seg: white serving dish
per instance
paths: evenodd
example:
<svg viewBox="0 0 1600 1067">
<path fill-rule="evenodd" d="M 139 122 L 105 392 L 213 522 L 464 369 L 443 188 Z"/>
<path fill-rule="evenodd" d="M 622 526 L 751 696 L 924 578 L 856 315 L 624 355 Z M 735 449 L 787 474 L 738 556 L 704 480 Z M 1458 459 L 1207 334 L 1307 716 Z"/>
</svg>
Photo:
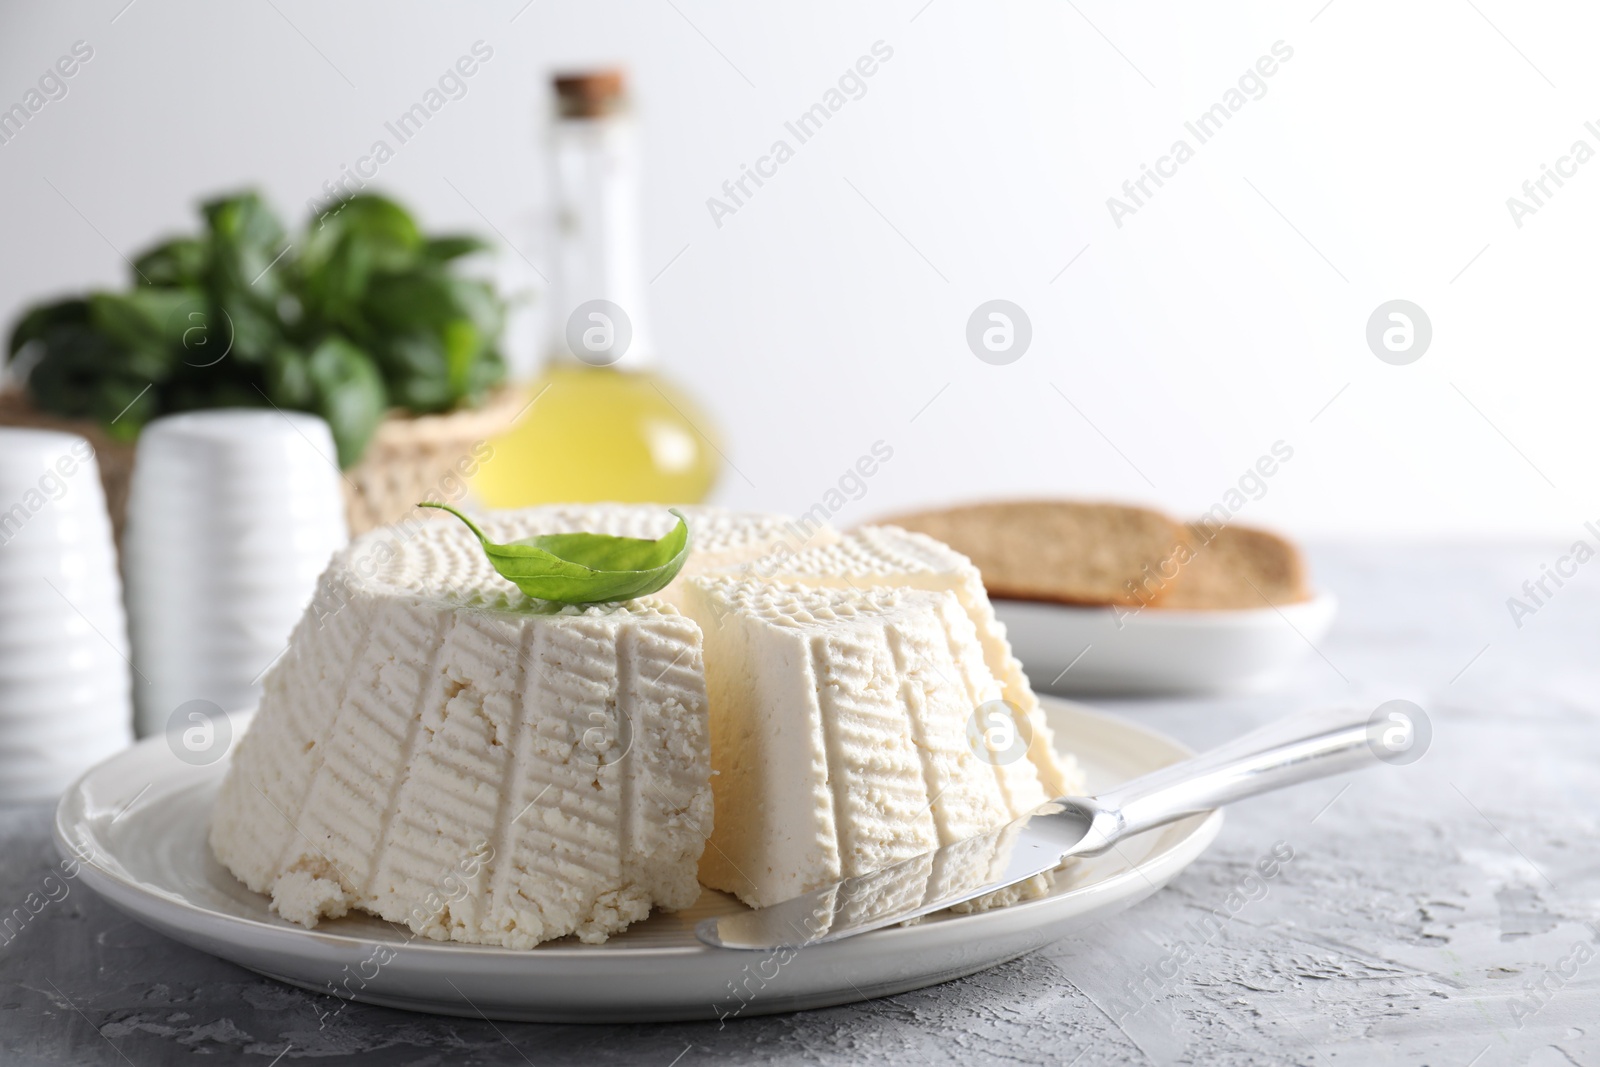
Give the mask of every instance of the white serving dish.
<svg viewBox="0 0 1600 1067">
<path fill-rule="evenodd" d="M 827 1006 L 886 996 L 968 975 L 1039 948 L 1150 896 L 1198 856 L 1221 829 L 1221 812 L 1195 816 L 1128 840 L 1106 855 L 1082 859 L 1059 875 L 1051 894 L 1006 908 L 966 915 L 944 915 L 826 945 L 772 955 L 712 949 L 694 939 L 695 921 L 744 907 L 729 896 L 709 890 L 686 912 L 657 914 L 599 946 L 566 939 L 526 950 L 428 941 L 373 917 L 357 914 L 306 929 L 273 915 L 266 898 L 248 890 L 214 860 L 206 841 L 212 799 L 227 767 L 227 757 L 202 767 L 184 763 L 160 736 L 146 739 L 87 773 L 61 799 L 55 823 L 58 848 L 88 857 L 80 872 L 83 881 L 129 915 L 180 942 L 296 986 L 384 1006 L 477 1018 L 549 1022 L 606 1022 L 728 1018 Z M 1045 697 L 1047 715 L 1063 746 L 1077 755 L 1098 790 L 1189 756 L 1183 744 L 1132 723 Z M 234 717 L 235 738 L 248 726 L 248 715 Z"/>
<path fill-rule="evenodd" d="M 995 613 L 1006 626 L 1010 643 L 1036 689 L 1058 692 L 1138 695 L 1213 693 L 1262 689 L 1284 678 L 1325 637 L 1336 612 L 1336 598 L 1326 592 L 1298 604 L 1242 610 L 1191 611 L 1150 608 L 1138 610 L 1070 606 L 1017 600 L 994 600 Z"/>
</svg>

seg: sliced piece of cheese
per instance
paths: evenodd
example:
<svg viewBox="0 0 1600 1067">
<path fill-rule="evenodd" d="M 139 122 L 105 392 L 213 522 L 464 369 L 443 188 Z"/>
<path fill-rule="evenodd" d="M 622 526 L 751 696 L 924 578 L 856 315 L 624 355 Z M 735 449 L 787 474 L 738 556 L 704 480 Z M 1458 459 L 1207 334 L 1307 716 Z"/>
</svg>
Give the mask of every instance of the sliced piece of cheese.
<svg viewBox="0 0 1600 1067">
<path fill-rule="evenodd" d="M 982 645 L 968 613 L 953 591 L 887 587 L 866 589 L 787 585 L 749 579 L 698 577 L 685 584 L 684 609 L 704 630 L 717 822 L 702 860 L 700 880 L 756 906 L 771 904 L 846 877 L 863 874 L 991 829 L 1049 799 L 1032 763 L 1018 751 L 1016 759 L 992 759 L 977 739 L 975 711 L 1000 699 L 1002 686 L 985 664 Z"/>
<path fill-rule="evenodd" d="M 966 612 L 981 644 L 985 664 L 1001 685 L 1001 698 L 1016 710 L 1016 728 L 1026 740 L 1029 759 L 1051 797 L 1081 793 L 1085 786 L 1075 762 L 1056 753 L 1051 732 L 1020 664 L 1011 651 L 1003 624 L 996 618 L 977 568 L 966 557 L 931 537 L 888 526 L 864 526 L 829 544 L 816 544 L 794 553 L 780 554 L 763 578 L 833 588 L 902 587 L 953 592 Z"/>
</svg>

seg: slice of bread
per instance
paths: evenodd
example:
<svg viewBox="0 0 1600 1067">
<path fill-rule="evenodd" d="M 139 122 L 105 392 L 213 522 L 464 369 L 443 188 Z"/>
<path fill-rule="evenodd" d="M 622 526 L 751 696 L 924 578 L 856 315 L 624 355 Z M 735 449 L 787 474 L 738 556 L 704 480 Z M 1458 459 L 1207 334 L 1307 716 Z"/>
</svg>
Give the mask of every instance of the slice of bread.
<svg viewBox="0 0 1600 1067">
<path fill-rule="evenodd" d="M 1153 606 L 1168 609 L 1204 610 L 1258 608 L 1304 601 L 1310 598 L 1302 556 L 1291 542 L 1267 531 L 1232 525 L 1220 527 L 1204 523 L 1193 523 L 1184 528 L 1189 555 L 1175 579 Z"/>
<path fill-rule="evenodd" d="M 977 504 L 897 516 L 882 521 L 933 537 L 969 557 L 978 568 L 991 597 L 1090 605 L 1151 605 L 1159 602 L 1168 587 L 1178 551 L 1189 542 L 1183 527 L 1156 511 L 1117 504 L 1056 501 L 1032 501 Z"/>
</svg>

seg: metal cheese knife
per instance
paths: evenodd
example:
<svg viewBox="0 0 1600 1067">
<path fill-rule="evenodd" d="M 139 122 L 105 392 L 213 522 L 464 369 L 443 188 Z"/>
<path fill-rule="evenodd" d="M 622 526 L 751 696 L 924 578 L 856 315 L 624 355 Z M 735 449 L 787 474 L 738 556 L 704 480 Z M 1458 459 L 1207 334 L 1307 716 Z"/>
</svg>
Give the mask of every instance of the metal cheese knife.
<svg viewBox="0 0 1600 1067">
<path fill-rule="evenodd" d="M 1094 797 L 1060 797 L 988 834 L 954 843 L 875 872 L 858 876 L 771 906 L 703 921 L 696 927 L 697 938 L 711 946 L 759 951 L 806 946 L 839 940 L 929 914 L 1005 888 L 1055 868 L 1064 858 L 1101 852 L 1126 837 L 1243 798 L 1370 765 L 1412 736 L 1386 721 L 1374 726 L 1368 710 L 1342 709 L 1286 718 L 1208 752 L 1169 766 Z"/>
</svg>

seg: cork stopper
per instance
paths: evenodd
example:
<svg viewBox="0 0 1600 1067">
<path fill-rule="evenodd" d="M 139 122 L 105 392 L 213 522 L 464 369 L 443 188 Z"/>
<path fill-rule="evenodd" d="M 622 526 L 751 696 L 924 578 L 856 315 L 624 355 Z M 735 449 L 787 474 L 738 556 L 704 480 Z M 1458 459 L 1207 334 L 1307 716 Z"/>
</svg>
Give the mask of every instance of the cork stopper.
<svg viewBox="0 0 1600 1067">
<path fill-rule="evenodd" d="M 626 77 L 621 69 L 603 69 L 555 75 L 553 79 L 559 115 L 564 118 L 598 118 L 618 113 L 626 107 Z"/>
</svg>

